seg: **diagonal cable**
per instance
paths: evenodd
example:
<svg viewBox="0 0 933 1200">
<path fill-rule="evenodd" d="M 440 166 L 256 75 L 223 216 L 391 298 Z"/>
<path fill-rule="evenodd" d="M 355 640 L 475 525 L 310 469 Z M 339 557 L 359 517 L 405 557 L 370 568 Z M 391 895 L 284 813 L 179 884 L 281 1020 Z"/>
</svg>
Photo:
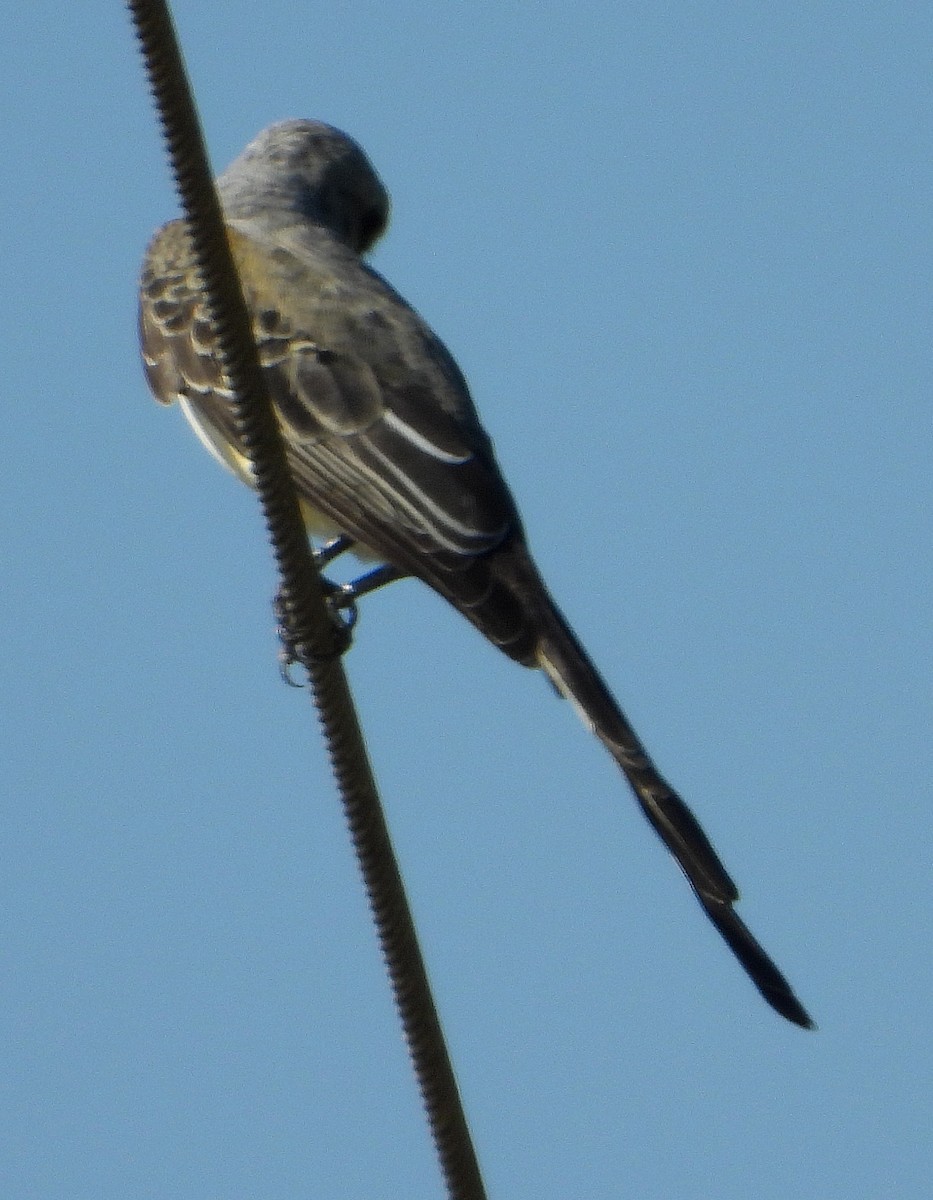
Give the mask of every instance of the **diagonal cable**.
<svg viewBox="0 0 933 1200">
<path fill-rule="evenodd" d="M 483 1183 L 394 853 L 340 656 L 342 640 L 325 607 L 321 579 L 312 558 L 286 460 L 283 442 L 264 386 L 248 314 L 224 232 L 222 217 L 173 24 L 165 0 L 126 0 L 138 38 L 214 330 L 216 353 L 226 377 L 239 436 L 248 453 L 280 577 L 280 595 L 289 632 L 308 673 L 312 692 L 365 885 L 384 958 L 450 1200 L 486 1200 Z"/>
</svg>

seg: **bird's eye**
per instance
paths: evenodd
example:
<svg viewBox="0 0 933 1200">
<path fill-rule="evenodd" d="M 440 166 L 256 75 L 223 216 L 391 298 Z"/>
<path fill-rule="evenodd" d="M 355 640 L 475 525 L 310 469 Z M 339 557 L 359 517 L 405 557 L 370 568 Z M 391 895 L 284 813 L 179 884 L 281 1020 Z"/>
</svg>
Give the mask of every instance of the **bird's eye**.
<svg viewBox="0 0 933 1200">
<path fill-rule="evenodd" d="M 372 207 L 363 211 L 360 215 L 358 226 L 360 249 L 367 249 L 379 236 L 383 232 L 385 225 L 385 213 L 379 208 Z"/>
</svg>

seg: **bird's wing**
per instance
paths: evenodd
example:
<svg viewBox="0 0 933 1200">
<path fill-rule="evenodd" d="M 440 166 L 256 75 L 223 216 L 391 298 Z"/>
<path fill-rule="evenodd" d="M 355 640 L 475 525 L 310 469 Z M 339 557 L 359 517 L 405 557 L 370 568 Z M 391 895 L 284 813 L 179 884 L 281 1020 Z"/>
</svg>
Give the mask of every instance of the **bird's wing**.
<svg viewBox="0 0 933 1200">
<path fill-rule="evenodd" d="M 475 558 L 501 543 L 519 528 L 515 505 L 497 467 L 488 440 L 475 417 L 465 383 L 443 346 L 414 312 L 381 279 L 349 255 L 334 266 L 269 247 L 233 229 L 229 240 L 242 275 L 259 351 L 300 497 L 339 528 L 398 566 L 417 575 L 427 555 L 439 569 L 461 572 Z M 141 278 L 140 333 L 147 378 L 155 395 L 166 404 L 179 398 L 206 445 L 248 482 L 249 462 L 237 439 L 224 380 L 212 351 L 212 337 L 183 222 L 174 222 L 160 230 L 149 247 Z"/>
</svg>

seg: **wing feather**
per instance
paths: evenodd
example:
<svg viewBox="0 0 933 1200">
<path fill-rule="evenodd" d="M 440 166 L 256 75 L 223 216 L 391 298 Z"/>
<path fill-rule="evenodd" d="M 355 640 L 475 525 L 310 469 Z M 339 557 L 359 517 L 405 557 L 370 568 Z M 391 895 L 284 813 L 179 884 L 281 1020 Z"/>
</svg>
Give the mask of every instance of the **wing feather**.
<svg viewBox="0 0 933 1200">
<path fill-rule="evenodd" d="M 304 273 L 293 252 L 270 251 L 234 229 L 230 242 L 244 275 L 257 343 L 301 499 L 384 558 L 425 579 L 424 559 L 434 557 L 433 569 L 462 573 L 467 559 L 486 554 L 519 527 L 516 509 L 476 417 L 463 378 L 428 327 L 381 279 L 354 259 L 341 263 L 340 278 L 355 265 L 354 288 L 337 304 L 316 260 Z M 140 331 L 146 372 L 152 390 L 165 404 L 179 399 L 203 443 L 242 478 L 249 480 L 247 460 L 236 434 L 222 375 L 212 352 L 212 339 L 182 222 L 173 222 L 158 234 L 149 249 L 141 283 Z M 306 287 L 298 297 L 288 291 L 304 279 Z"/>
</svg>

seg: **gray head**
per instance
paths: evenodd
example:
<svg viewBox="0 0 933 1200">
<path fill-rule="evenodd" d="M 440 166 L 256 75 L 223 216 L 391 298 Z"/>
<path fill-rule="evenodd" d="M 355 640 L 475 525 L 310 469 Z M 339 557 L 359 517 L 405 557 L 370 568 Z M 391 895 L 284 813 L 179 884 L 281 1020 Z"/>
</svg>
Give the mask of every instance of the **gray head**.
<svg viewBox="0 0 933 1200">
<path fill-rule="evenodd" d="M 227 216 L 245 218 L 261 216 L 269 224 L 292 224 L 297 216 L 324 226 L 359 255 L 366 252 L 384 231 L 388 218 L 389 196 L 359 144 L 342 132 L 321 122 L 294 119 L 274 124 L 259 134 L 216 181 L 221 200 Z"/>
</svg>

